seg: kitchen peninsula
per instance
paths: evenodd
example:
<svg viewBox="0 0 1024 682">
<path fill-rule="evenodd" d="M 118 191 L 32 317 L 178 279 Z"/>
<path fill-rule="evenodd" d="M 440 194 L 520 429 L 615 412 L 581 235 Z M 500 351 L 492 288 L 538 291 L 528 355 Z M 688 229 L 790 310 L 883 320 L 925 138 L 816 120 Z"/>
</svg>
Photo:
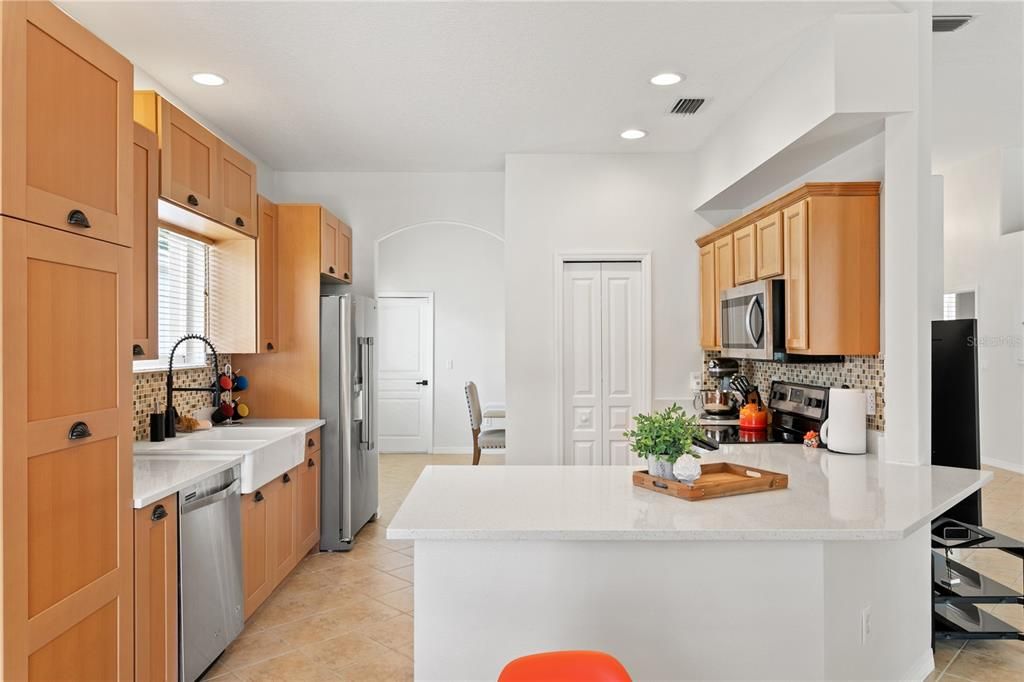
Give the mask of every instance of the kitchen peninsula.
<svg viewBox="0 0 1024 682">
<path fill-rule="evenodd" d="M 931 669 L 929 521 L 992 479 L 990 472 L 881 463 L 875 456 L 843 456 L 793 445 L 726 446 L 701 461 L 727 461 L 788 474 L 789 489 L 689 503 L 632 486 L 632 467 L 531 466 L 426 468 L 388 528 L 388 538 L 415 541 L 416 679 L 494 679 L 506 661 L 534 651 L 596 648 L 616 655 L 636 679 L 828 679 L 832 678 L 923 679 Z"/>
</svg>

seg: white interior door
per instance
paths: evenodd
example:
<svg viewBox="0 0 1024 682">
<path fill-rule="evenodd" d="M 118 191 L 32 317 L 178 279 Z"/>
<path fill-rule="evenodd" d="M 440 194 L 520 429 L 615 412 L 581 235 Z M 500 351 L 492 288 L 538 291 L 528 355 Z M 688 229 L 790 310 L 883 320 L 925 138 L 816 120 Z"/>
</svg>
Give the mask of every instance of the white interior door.
<svg viewBox="0 0 1024 682">
<path fill-rule="evenodd" d="M 379 450 L 383 453 L 429 453 L 432 447 L 433 431 L 433 320 L 432 301 L 430 297 L 399 296 L 378 296 L 378 376 Z"/>
<path fill-rule="evenodd" d="M 575 464 L 632 464 L 640 462 L 630 451 L 623 432 L 632 427 L 632 418 L 644 408 L 646 390 L 644 376 L 646 347 L 644 343 L 642 270 L 639 262 L 582 262 L 564 264 L 562 301 L 563 309 L 563 404 L 565 461 Z"/>
</svg>

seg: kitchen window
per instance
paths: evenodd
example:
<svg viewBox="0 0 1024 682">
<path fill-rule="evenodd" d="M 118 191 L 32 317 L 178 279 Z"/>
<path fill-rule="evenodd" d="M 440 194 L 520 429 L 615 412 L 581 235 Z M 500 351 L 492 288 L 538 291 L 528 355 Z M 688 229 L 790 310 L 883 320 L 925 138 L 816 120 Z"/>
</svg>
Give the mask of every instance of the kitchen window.
<svg viewBox="0 0 1024 682">
<path fill-rule="evenodd" d="M 187 334 L 206 334 L 208 315 L 209 244 L 160 227 L 157 240 L 158 280 L 158 321 L 159 355 L 157 360 L 134 361 L 134 372 L 163 370 L 167 368 L 171 348 L 178 339 Z M 179 346 L 175 359 L 175 368 L 206 366 L 206 346 L 199 341 L 188 341 Z"/>
</svg>

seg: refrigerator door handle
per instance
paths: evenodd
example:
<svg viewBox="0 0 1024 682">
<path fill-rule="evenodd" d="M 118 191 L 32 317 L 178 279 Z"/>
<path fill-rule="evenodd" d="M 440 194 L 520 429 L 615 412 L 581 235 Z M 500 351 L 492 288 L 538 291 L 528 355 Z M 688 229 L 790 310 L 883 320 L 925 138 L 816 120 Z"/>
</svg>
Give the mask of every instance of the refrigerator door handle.
<svg viewBox="0 0 1024 682">
<path fill-rule="evenodd" d="M 361 378 L 359 395 L 362 402 L 360 413 L 362 417 L 359 421 L 359 445 L 371 449 L 369 425 L 371 417 L 369 413 L 369 401 L 368 397 L 370 382 L 365 379 L 369 373 L 371 347 L 372 339 L 365 337 L 358 337 L 357 342 L 358 350 L 357 371 Z"/>
<path fill-rule="evenodd" d="M 374 434 L 376 416 L 375 411 L 375 379 L 372 375 L 374 371 L 374 337 L 367 337 L 367 354 L 368 358 L 366 376 L 364 383 L 365 415 L 366 414 L 368 450 L 372 451 L 375 449 Z"/>
</svg>

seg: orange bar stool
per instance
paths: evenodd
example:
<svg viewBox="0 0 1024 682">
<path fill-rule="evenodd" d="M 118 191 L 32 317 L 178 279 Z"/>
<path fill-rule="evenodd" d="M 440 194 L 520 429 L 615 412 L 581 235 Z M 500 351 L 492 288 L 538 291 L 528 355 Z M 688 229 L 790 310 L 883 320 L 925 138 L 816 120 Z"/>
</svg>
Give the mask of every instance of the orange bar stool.
<svg viewBox="0 0 1024 682">
<path fill-rule="evenodd" d="M 594 651 L 560 651 L 528 655 L 513 660 L 506 665 L 499 675 L 498 682 L 632 682 L 628 672 L 617 659 L 606 653 Z"/>
</svg>

